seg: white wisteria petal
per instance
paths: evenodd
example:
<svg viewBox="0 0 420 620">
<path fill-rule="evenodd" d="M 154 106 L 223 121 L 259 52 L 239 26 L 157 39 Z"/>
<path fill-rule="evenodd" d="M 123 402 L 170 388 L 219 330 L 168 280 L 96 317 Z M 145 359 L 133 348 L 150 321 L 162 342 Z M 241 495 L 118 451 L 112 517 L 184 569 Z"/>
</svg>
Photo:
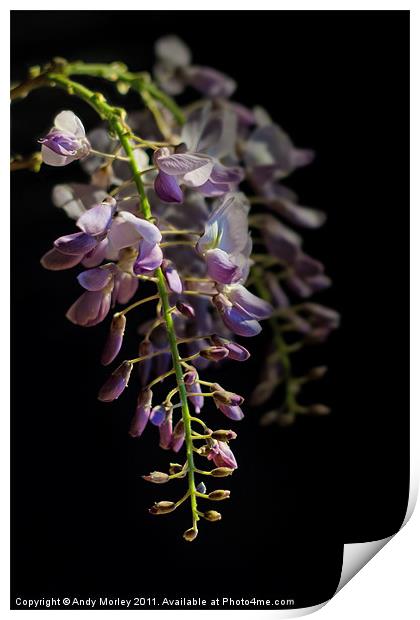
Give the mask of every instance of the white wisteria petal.
<svg viewBox="0 0 420 620">
<path fill-rule="evenodd" d="M 84 127 L 80 119 L 70 110 L 60 112 L 55 118 L 54 121 L 54 126 L 59 129 L 73 135 L 78 138 L 83 138 L 86 136 Z"/>
</svg>

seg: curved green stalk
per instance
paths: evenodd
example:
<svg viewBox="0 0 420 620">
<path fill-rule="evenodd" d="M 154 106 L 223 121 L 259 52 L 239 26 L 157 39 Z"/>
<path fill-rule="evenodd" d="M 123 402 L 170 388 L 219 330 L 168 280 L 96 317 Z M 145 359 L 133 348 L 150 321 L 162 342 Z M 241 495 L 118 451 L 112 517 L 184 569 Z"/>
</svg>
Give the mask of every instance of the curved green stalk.
<svg viewBox="0 0 420 620">
<path fill-rule="evenodd" d="M 47 73 L 43 75 L 43 80 L 38 80 L 36 86 L 32 86 L 29 81 L 26 85 L 27 92 L 38 86 L 55 85 L 64 89 L 70 94 L 76 95 L 93 107 L 102 119 L 107 120 L 111 128 L 115 132 L 128 159 L 132 172 L 134 181 L 140 198 L 140 210 L 145 219 L 152 220 L 152 214 L 149 202 L 144 187 L 141 175 L 130 140 L 132 134 L 124 119 L 125 111 L 108 103 L 102 94 L 94 92 L 83 85 L 71 80 L 65 75 L 61 73 Z M 178 349 L 177 338 L 172 317 L 172 310 L 170 304 L 164 276 L 160 268 L 156 270 L 157 286 L 161 303 L 177 383 L 182 410 L 182 416 L 184 427 L 188 469 L 188 482 L 193 524 L 194 529 L 199 518 L 197 508 L 197 494 L 194 475 L 195 469 L 193 454 L 193 445 L 191 423 L 187 393 L 183 377 L 183 369 Z M 15 96 L 22 96 L 22 90 L 17 87 L 14 91 Z"/>
</svg>

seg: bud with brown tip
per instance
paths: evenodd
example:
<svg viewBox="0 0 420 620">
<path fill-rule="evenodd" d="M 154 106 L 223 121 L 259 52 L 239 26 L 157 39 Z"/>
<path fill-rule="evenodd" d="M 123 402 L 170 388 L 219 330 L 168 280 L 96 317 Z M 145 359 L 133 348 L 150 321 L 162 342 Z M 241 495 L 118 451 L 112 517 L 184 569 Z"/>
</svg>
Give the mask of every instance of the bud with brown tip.
<svg viewBox="0 0 420 620">
<path fill-rule="evenodd" d="M 183 537 L 185 540 L 190 542 L 194 540 L 197 536 L 198 534 L 198 530 L 195 528 L 190 528 L 184 532 Z"/>
<path fill-rule="evenodd" d="M 208 498 L 209 499 L 215 501 L 220 501 L 226 499 L 230 497 L 230 491 L 228 490 L 216 490 L 209 493 Z"/>
<path fill-rule="evenodd" d="M 221 520 L 222 516 L 221 513 L 218 512 L 213 510 L 209 510 L 204 513 L 203 516 L 205 519 L 211 522 L 215 522 Z"/>
<path fill-rule="evenodd" d="M 224 477 L 228 476 L 232 474 L 234 470 L 230 468 L 226 467 L 218 467 L 210 471 L 212 476 L 217 477 Z"/>
<path fill-rule="evenodd" d="M 169 475 L 163 472 L 156 471 L 152 471 L 149 475 L 142 476 L 144 480 L 158 484 L 162 484 L 168 482 L 169 478 Z"/>
<path fill-rule="evenodd" d="M 149 509 L 149 513 L 153 514 L 154 515 L 162 514 L 166 514 L 171 512 L 175 510 L 176 506 L 177 505 L 173 502 L 169 501 L 161 501 L 156 503 Z"/>
</svg>

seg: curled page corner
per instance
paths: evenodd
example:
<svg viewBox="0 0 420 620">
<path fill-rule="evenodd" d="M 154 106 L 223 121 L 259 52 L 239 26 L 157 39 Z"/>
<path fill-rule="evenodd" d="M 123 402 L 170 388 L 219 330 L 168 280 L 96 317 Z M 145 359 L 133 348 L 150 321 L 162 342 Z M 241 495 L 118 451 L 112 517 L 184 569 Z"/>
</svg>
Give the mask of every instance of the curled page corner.
<svg viewBox="0 0 420 620">
<path fill-rule="evenodd" d="M 409 495 L 405 517 L 400 529 L 396 532 L 388 537 L 374 541 L 359 543 L 345 543 L 343 546 L 343 557 L 341 575 L 339 583 L 333 597 L 386 545 L 407 523 L 412 516 L 418 495 L 418 477 L 412 475 L 410 483 Z M 313 606 L 298 609 L 282 610 L 277 610 L 276 615 L 285 618 L 304 616 L 314 613 L 326 605 L 332 599 L 329 599 L 324 602 Z"/>
<path fill-rule="evenodd" d="M 407 523 L 412 515 L 417 500 L 418 490 L 418 476 L 416 474 L 411 476 L 409 492 L 406 513 L 402 524 L 399 530 L 388 537 L 379 540 L 361 543 L 348 543 L 344 544 L 342 570 L 340 580 L 334 596 L 386 545 Z M 411 463 L 411 470 L 413 473 L 416 469 L 415 464 Z"/>
</svg>

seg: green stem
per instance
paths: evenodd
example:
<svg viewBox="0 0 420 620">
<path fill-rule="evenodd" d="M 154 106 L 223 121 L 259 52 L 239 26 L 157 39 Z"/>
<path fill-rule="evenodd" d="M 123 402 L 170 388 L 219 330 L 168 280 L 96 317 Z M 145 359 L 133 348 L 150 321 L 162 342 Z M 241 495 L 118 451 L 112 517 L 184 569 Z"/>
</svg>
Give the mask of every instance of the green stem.
<svg viewBox="0 0 420 620">
<path fill-rule="evenodd" d="M 141 175 L 130 140 L 131 132 L 123 120 L 124 116 L 124 110 L 110 105 L 100 93 L 96 93 L 84 86 L 71 80 L 61 73 L 49 73 L 43 77 L 52 85 L 56 85 L 64 89 L 69 93 L 78 96 L 94 108 L 101 118 L 108 121 L 109 125 L 118 137 L 128 159 L 132 171 L 133 177 L 140 199 L 140 209 L 144 218 L 148 220 L 152 219 L 152 214 L 149 202 L 143 184 Z M 172 317 L 172 309 L 170 304 L 164 276 L 160 268 L 156 270 L 157 286 L 162 306 L 162 310 L 166 328 L 182 409 L 182 417 L 184 425 L 188 468 L 188 481 L 193 523 L 194 529 L 199 518 L 197 510 L 197 495 L 194 475 L 195 469 L 193 455 L 193 445 L 190 415 L 186 389 L 183 377 L 183 371 L 177 343 L 177 338 Z"/>
<path fill-rule="evenodd" d="M 171 97 L 162 92 L 150 79 L 149 74 L 138 72 L 136 73 L 128 71 L 126 66 L 121 63 L 113 63 L 109 65 L 97 63 L 93 64 L 80 62 L 71 62 L 63 65 L 62 70 L 67 76 L 76 75 L 85 75 L 105 79 L 114 82 L 122 82 L 128 85 L 132 89 L 139 93 L 143 97 L 148 94 L 154 99 L 158 101 L 171 112 L 178 123 L 185 124 L 185 119 L 184 114 Z"/>
</svg>

